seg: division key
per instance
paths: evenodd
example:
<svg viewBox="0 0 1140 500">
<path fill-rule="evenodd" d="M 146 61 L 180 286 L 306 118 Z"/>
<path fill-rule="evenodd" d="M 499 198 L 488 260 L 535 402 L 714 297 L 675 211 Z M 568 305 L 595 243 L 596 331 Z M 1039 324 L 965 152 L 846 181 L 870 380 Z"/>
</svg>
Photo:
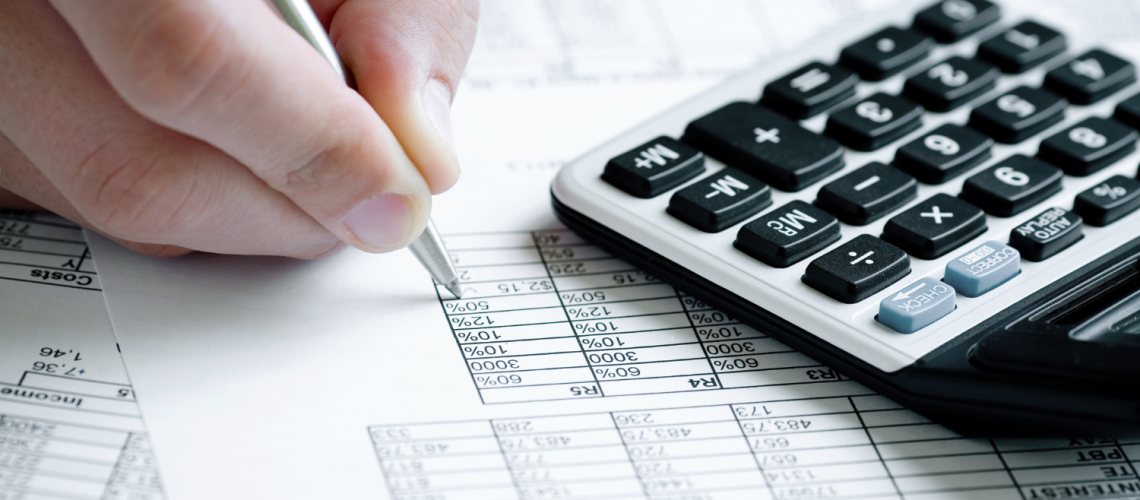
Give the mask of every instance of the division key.
<svg viewBox="0 0 1140 500">
<path fill-rule="evenodd" d="M 802 278 L 804 283 L 841 302 L 852 304 L 865 299 L 891 285 L 910 273 L 910 259 L 904 251 L 876 237 L 864 234 L 860 235 L 811 262 Z"/>
</svg>

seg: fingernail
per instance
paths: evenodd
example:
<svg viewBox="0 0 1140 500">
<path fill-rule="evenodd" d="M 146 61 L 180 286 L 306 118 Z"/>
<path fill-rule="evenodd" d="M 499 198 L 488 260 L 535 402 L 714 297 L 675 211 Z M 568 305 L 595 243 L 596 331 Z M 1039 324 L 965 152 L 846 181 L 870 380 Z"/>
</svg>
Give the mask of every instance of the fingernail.
<svg viewBox="0 0 1140 500">
<path fill-rule="evenodd" d="M 366 201 L 351 211 L 343 220 L 346 225 L 362 242 L 379 249 L 393 249 L 407 242 L 413 221 L 413 210 L 407 197 L 396 194 L 384 194 Z"/>
<path fill-rule="evenodd" d="M 424 90 L 424 106 L 429 119 L 437 130 L 446 140 L 454 152 L 454 139 L 450 111 L 451 93 L 443 83 L 432 78 L 426 84 Z"/>
</svg>

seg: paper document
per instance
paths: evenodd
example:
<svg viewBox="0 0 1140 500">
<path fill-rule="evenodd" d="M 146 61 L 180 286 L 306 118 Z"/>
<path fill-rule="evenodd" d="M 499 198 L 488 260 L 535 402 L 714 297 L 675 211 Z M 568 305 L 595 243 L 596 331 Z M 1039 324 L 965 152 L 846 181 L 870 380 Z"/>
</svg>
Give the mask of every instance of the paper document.
<svg viewBox="0 0 1140 500">
<path fill-rule="evenodd" d="M 65 499 L 161 499 L 162 493 L 140 411 L 117 348 L 88 249 L 79 226 L 58 217 L 14 211 L 0 211 L 0 384 L 0 500 Z"/>
<path fill-rule="evenodd" d="M 481 33 L 452 111 L 464 179 L 451 191 L 434 199 L 433 217 L 462 276 L 465 297 L 457 300 L 436 286 L 408 252 L 373 256 L 352 250 L 318 261 L 202 255 L 167 260 L 141 256 L 93 234 L 89 237 L 109 311 L 163 471 L 163 482 L 170 498 L 389 498 L 405 500 L 625 498 L 663 499 L 986 498 L 1140 497 L 1133 460 L 1140 457 L 1140 442 L 1094 438 L 1022 440 L 964 438 L 925 419 L 593 246 L 558 225 L 550 209 L 549 184 L 561 163 L 731 74 L 883 2 L 807 1 L 759 2 L 484 0 Z M 1136 19 L 1122 4 L 1085 10 L 1084 15 L 1100 18 Z"/>
</svg>

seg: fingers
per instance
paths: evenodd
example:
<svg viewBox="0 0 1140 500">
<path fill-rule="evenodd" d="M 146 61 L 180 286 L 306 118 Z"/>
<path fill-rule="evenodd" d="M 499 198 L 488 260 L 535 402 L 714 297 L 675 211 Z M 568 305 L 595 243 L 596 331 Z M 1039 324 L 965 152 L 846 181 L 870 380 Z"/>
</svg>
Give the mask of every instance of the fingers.
<svg viewBox="0 0 1140 500">
<path fill-rule="evenodd" d="M 62 195 L 4 135 L 0 134 L 0 209 L 11 209 L 40 211 L 47 210 L 77 223 L 91 227 L 79 213 Z M 110 238 L 131 249 L 144 254 L 160 257 L 172 257 L 188 254 L 191 250 L 171 245 L 139 243 L 109 236 Z M 19 194 L 4 188 L 10 188 L 19 192 Z"/>
<path fill-rule="evenodd" d="M 346 64 L 355 77 L 358 89 L 398 138 L 408 155 L 427 181 L 433 193 L 439 193 L 451 187 L 458 178 L 459 166 L 455 151 L 449 108 L 475 38 L 479 7 L 477 0 L 390 0 L 322 0 L 317 4 L 319 14 L 328 19 L 331 11 L 330 33 Z"/>
<path fill-rule="evenodd" d="M 27 158 L 28 165 L 9 188 L 42 206 L 122 241 L 169 245 L 208 252 L 316 257 L 336 249 L 340 241 L 283 195 L 269 187 L 231 157 L 204 142 L 157 125 L 131 110 L 106 82 L 64 22 L 46 2 L 0 2 L 0 72 L 0 129 Z"/>
<path fill-rule="evenodd" d="M 425 183 L 387 127 L 361 97 L 340 81 L 325 60 L 278 17 L 264 0 L 118 0 L 99 2 L 84 0 L 53 0 L 53 4 L 69 23 L 113 87 L 137 111 L 160 124 L 210 143 L 246 166 L 272 188 L 281 192 L 341 240 L 370 252 L 388 251 L 405 246 L 422 232 L 430 209 L 430 194 Z"/>
</svg>

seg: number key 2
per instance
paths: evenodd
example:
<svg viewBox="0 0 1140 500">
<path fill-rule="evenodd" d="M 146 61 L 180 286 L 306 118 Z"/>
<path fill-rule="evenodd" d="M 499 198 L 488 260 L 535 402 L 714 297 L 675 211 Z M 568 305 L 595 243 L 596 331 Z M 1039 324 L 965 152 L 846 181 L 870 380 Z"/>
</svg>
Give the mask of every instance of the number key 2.
<svg viewBox="0 0 1140 500">
<path fill-rule="evenodd" d="M 915 100 L 929 110 L 939 112 L 949 111 L 958 107 L 994 88 L 1000 72 L 996 67 L 978 60 L 954 56 L 907 80 L 902 94 Z"/>
<path fill-rule="evenodd" d="M 1014 155 L 967 179 L 964 184 L 959 197 L 981 208 L 992 215 L 1007 217 L 1020 213 L 1061 190 L 1062 171 L 1037 159 L 1021 155 Z"/>
<path fill-rule="evenodd" d="M 840 225 L 836 218 L 820 209 L 800 200 L 795 200 L 756 219 L 741 227 L 734 244 L 736 248 L 773 267 L 784 268 L 800 261 L 834 243 L 840 239 Z"/>
</svg>

